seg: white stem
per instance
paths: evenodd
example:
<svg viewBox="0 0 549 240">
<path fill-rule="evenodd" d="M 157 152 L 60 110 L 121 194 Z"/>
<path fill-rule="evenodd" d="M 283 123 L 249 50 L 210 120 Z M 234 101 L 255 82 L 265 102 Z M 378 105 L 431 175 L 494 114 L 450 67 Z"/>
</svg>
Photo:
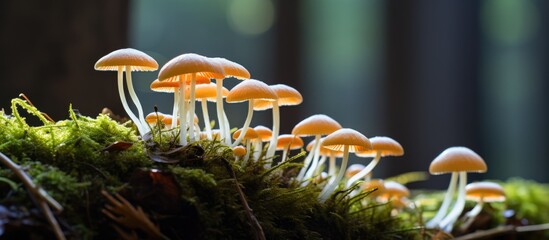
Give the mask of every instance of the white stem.
<svg viewBox="0 0 549 240">
<path fill-rule="evenodd" d="M 253 155 L 254 159 L 258 160 L 262 152 L 263 144 L 262 145 L 262 141 L 259 137 L 258 139 L 254 140 L 253 144 L 254 148 L 254 153 Z"/>
<path fill-rule="evenodd" d="M 123 80 L 123 67 L 118 67 L 118 85 L 119 95 L 124 109 L 130 118 L 134 123 L 136 125 L 140 135 L 143 136 L 144 132 L 140 123 L 140 120 L 135 115 L 132 111 L 127 102 L 124 91 Z"/>
<path fill-rule="evenodd" d="M 231 146 L 233 148 L 239 144 L 242 140 L 246 133 L 250 125 L 252 119 L 253 113 L 253 106 L 254 100 L 252 99 L 249 100 L 248 112 L 244 125 L 242 128 L 242 130 L 239 136 Z"/>
<path fill-rule="evenodd" d="M 315 171 L 314 175 L 319 175 L 321 173 L 322 167 L 325 164 L 327 157 L 326 155 L 323 155 L 320 159 L 318 166 Z"/>
<path fill-rule="evenodd" d="M 349 179 L 348 180 L 346 186 L 348 188 L 356 182 L 365 176 L 372 171 L 379 162 L 381 157 L 381 151 L 377 151 L 376 154 L 376 155 L 372 161 L 363 169 L 354 175 Z"/>
<path fill-rule="evenodd" d="M 304 164 L 296 178 L 298 181 L 302 181 L 311 162 L 312 161 L 315 149 L 320 145 L 320 140 L 321 136 L 319 135 L 315 135 L 315 141 L 311 150 L 308 154 L 304 160 Z"/>
<path fill-rule="evenodd" d="M 247 151 L 241 166 L 244 167 L 246 166 L 249 159 L 250 153 L 251 147 L 250 149 L 251 145 L 250 140 L 246 140 L 246 147 Z"/>
<path fill-rule="evenodd" d="M 212 133 L 208 111 L 207 104 L 207 100 L 208 99 L 204 98 L 202 100 L 201 98 L 202 111 L 203 117 L 207 135 L 207 139 L 210 140 L 212 140 Z"/>
<path fill-rule="evenodd" d="M 273 104 L 272 112 L 273 116 L 273 123 L 272 136 L 271 140 L 269 144 L 269 147 L 267 151 L 266 158 L 271 158 L 273 157 L 276 150 L 277 143 L 279 134 L 280 118 L 280 112 L 279 108 L 278 101 L 274 101 Z"/>
<path fill-rule="evenodd" d="M 223 119 L 224 121 L 222 122 L 225 128 L 225 132 L 226 138 L 227 139 L 229 140 L 226 140 L 227 145 L 229 145 L 230 147 L 232 140 L 231 131 L 229 121 L 226 114 L 224 112 L 223 114 Z"/>
<path fill-rule="evenodd" d="M 315 172 L 318 167 L 320 151 L 320 145 L 317 145 L 316 149 L 314 149 L 314 154 L 311 166 L 310 167 L 306 173 L 304 177 L 304 178 L 306 181 L 302 183 L 302 186 L 304 186 L 310 181 L 313 176 Z"/>
<path fill-rule="evenodd" d="M 183 78 L 182 80 L 180 75 L 178 78 L 179 80 L 179 94 L 180 92 L 179 106 L 180 138 L 180 145 L 184 146 L 187 145 L 187 141 L 186 137 L 187 133 L 187 116 L 186 111 L 185 88 L 185 83 Z M 178 119 L 174 119 L 175 122 Z"/>
<path fill-rule="evenodd" d="M 285 148 L 284 147 L 282 157 L 280 162 L 279 163 L 286 161 L 287 155 L 289 151 L 289 147 Z"/>
<path fill-rule="evenodd" d="M 348 163 L 349 147 L 348 145 L 344 145 L 344 155 L 343 159 L 342 164 L 336 177 L 333 182 L 332 182 L 326 186 L 324 188 L 319 197 L 320 202 L 325 202 L 332 193 L 336 188 L 343 177 L 344 174 Z"/>
<path fill-rule="evenodd" d="M 426 223 L 426 227 L 429 228 L 434 228 L 438 226 L 440 222 L 446 215 L 449 207 L 452 201 L 455 191 L 459 174 L 457 173 L 459 172 L 453 172 L 451 176 L 451 180 L 443 201 L 438 211 L 435 216 L 430 221 Z"/>
<path fill-rule="evenodd" d="M 144 115 L 142 105 L 141 105 L 133 86 L 133 83 L 131 75 L 131 71 L 130 66 L 126 66 L 125 69 L 126 76 L 126 80 L 128 87 L 128 91 L 131 98 L 137 109 L 140 123 L 142 131 L 144 132 L 148 132 L 149 131 L 148 126 L 144 118 Z"/>
<path fill-rule="evenodd" d="M 179 106 L 179 98 L 180 96 L 179 91 L 175 90 L 174 93 L 174 99 L 172 115 L 172 120 L 171 127 L 165 126 L 168 127 L 170 129 L 172 129 L 176 127 L 177 125 L 178 114 Z"/>
<path fill-rule="evenodd" d="M 193 73 L 191 78 L 190 99 L 190 106 L 189 110 L 190 114 L 189 127 L 190 127 L 189 132 L 191 133 L 190 136 L 190 141 L 191 143 L 195 141 L 196 141 L 196 137 L 194 133 L 194 122 L 195 108 L 196 102 L 195 104 L 196 97 L 195 99 L 196 79 L 196 73 Z"/>
<path fill-rule="evenodd" d="M 464 171 L 459 173 L 459 179 L 458 194 L 456 202 L 451 211 L 440 223 L 440 228 L 447 232 L 451 232 L 454 224 L 462 212 L 464 208 L 465 204 L 465 198 L 466 194 L 465 191 L 465 187 L 467 183 L 467 172 Z"/>
<path fill-rule="evenodd" d="M 219 127 L 220 131 L 220 139 L 224 139 L 225 143 L 230 146 L 231 142 L 230 135 L 227 129 L 228 126 L 226 126 L 225 121 L 225 115 L 223 105 L 223 98 L 222 93 L 223 83 L 223 79 L 216 79 L 216 106 L 218 122 Z"/>
<path fill-rule="evenodd" d="M 481 197 L 481 200 L 477 203 L 475 207 L 465 214 L 464 219 L 463 217 L 464 221 L 462 225 L 461 223 L 461 229 L 465 229 L 464 230 L 468 229 L 471 224 L 473 223 L 477 216 L 481 211 L 483 207 L 484 203 L 484 202 Z"/>
<path fill-rule="evenodd" d="M 328 174 L 329 178 L 331 175 L 331 178 L 330 183 L 333 180 L 336 173 L 336 156 L 331 152 L 330 151 L 329 163 L 329 167 Z"/>
</svg>

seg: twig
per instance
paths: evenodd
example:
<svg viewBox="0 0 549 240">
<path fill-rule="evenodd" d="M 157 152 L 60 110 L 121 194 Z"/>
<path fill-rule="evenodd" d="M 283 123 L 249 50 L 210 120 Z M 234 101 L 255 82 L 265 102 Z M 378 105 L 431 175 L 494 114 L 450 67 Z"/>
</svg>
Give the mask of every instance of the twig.
<svg viewBox="0 0 549 240">
<path fill-rule="evenodd" d="M 50 208 L 50 206 L 57 212 L 61 212 L 63 209 L 61 205 L 57 201 L 47 194 L 47 192 L 41 188 L 35 185 L 31 178 L 22 170 L 20 166 L 16 164 L 12 161 L 6 156 L 0 152 L 0 161 L 13 171 L 17 177 L 21 180 L 31 196 L 36 200 L 39 207 L 41 209 L 47 220 L 50 224 L 55 234 L 57 239 L 66 239 L 57 221 Z"/>
<path fill-rule="evenodd" d="M 234 180 L 235 184 L 235 188 L 237 189 L 240 199 L 244 208 L 246 212 L 247 217 L 250 222 L 251 226 L 252 224 L 252 229 L 255 236 L 255 239 L 262 240 L 266 240 L 263 230 L 259 222 L 255 216 L 254 217 L 253 211 L 249 206 L 245 196 L 242 190 L 239 185 L 236 175 L 229 162 L 225 159 L 223 159 L 223 161 L 227 170 L 231 176 Z"/>
<path fill-rule="evenodd" d="M 465 235 L 464 235 L 454 239 L 458 240 L 465 240 L 480 239 L 489 238 L 509 233 L 518 233 L 536 231 L 545 231 L 549 230 L 549 223 L 544 224 L 535 225 L 521 226 L 516 226 L 510 225 L 498 227 L 491 229 L 487 230 L 479 231 Z"/>
</svg>

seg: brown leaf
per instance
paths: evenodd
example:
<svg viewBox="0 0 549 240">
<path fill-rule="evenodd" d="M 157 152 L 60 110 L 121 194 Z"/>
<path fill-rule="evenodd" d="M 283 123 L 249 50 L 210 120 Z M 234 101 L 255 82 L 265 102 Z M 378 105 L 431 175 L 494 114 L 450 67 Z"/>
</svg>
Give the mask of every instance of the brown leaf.
<svg viewBox="0 0 549 240">
<path fill-rule="evenodd" d="M 117 141 L 102 149 L 101 150 L 102 152 L 105 151 L 111 152 L 116 151 L 121 151 L 125 150 L 129 148 L 134 144 L 130 142 L 119 141 Z"/>
</svg>

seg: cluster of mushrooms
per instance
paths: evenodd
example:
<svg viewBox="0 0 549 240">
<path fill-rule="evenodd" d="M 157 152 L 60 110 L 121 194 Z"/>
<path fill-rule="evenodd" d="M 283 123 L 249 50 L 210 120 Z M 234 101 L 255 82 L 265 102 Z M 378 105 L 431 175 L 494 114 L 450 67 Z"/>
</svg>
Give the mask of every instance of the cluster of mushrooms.
<svg viewBox="0 0 549 240">
<path fill-rule="evenodd" d="M 166 63 L 159 71 L 158 78 L 150 83 L 151 90 L 173 94 L 174 101 L 171 115 L 154 112 L 145 116 L 132 84 L 131 71 L 154 71 L 158 69 L 158 64 L 153 58 L 138 50 L 127 48 L 114 51 L 99 59 L 94 66 L 96 70 L 117 71 L 119 93 L 124 109 L 136 126 L 141 137 L 155 126 L 178 131 L 180 145 L 184 146 L 201 139 L 218 140 L 231 147 L 237 160 L 244 166 L 251 160 L 256 160 L 261 157 L 272 160 L 265 167 L 270 168 L 276 158 L 275 151 L 282 151 L 280 161 L 286 161 L 290 150 L 303 148 L 304 144 L 302 137 L 315 137 L 305 148 L 308 153 L 299 172 L 295 178 L 302 186 L 313 184 L 323 187 L 318 197 L 320 202 L 325 202 L 338 186 L 349 188 L 360 184 L 362 191 L 371 191 L 370 197 L 382 202 L 390 202 L 398 209 L 415 207 L 406 197 L 410 194 L 409 190 L 401 184 L 377 179 L 371 179 L 372 171 L 383 156 L 402 156 L 404 151 L 401 145 L 390 137 L 374 137 L 368 138 L 359 132 L 349 128 L 344 128 L 336 121 L 328 116 L 321 114 L 311 116 L 303 120 L 295 126 L 290 134 L 279 135 L 280 114 L 279 106 L 299 105 L 302 101 L 302 96 L 297 90 L 287 85 L 279 84 L 270 86 L 258 80 L 250 79 L 250 73 L 241 65 L 223 58 L 210 58 L 192 53 L 179 55 Z M 425 225 L 429 228 L 439 228 L 450 233 L 463 210 L 467 198 L 478 202 L 477 206 L 463 216 L 464 224 L 469 224 L 481 210 L 484 202 L 505 201 L 505 195 L 501 186 L 490 182 L 482 182 L 467 184 L 467 172 L 484 172 L 488 169 L 482 158 L 467 147 L 451 147 L 442 152 L 431 164 L 429 170 L 431 174 L 453 173 L 443 202 L 437 214 Z M 231 134 L 231 127 L 223 108 L 224 98 L 227 103 L 248 102 L 248 111 L 243 127 Z M 263 126 L 250 127 L 253 111 L 272 109 L 273 123 L 272 130 Z M 219 129 L 212 129 L 207 108 L 208 102 L 215 102 Z M 354 164 L 348 167 L 349 152 L 359 157 L 373 158 L 368 165 Z M 124 86 L 124 72 L 129 95 L 138 112 L 137 116 L 133 113 L 126 100 Z M 195 109 L 197 100 L 201 105 L 205 131 L 201 131 Z M 242 81 L 230 90 L 223 87 L 224 78 L 234 78 Z M 450 211 L 450 206 L 457 190 L 457 199 Z M 343 158 L 340 167 L 336 165 L 336 158 Z"/>
</svg>

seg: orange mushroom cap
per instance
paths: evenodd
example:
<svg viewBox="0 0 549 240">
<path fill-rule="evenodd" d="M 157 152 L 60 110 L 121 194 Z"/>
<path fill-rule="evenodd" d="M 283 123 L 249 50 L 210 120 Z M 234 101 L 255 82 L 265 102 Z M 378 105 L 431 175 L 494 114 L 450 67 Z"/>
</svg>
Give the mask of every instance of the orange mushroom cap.
<svg viewBox="0 0 549 240">
<path fill-rule="evenodd" d="M 506 197 L 504 190 L 499 184 L 491 182 L 474 182 L 476 183 L 471 183 L 466 186 L 466 199 L 473 200 L 478 202 L 482 199 L 483 202 L 501 202 L 505 201 Z"/>
<path fill-rule="evenodd" d="M 289 134 L 282 134 L 276 139 L 278 139 L 277 143 L 276 150 L 283 150 L 289 147 L 290 150 L 293 150 L 302 148 L 304 144 L 303 140 L 298 136 L 293 135 Z"/>
<path fill-rule="evenodd" d="M 267 127 L 261 125 L 257 125 L 259 126 L 254 127 L 254 129 L 258 135 L 262 142 L 267 142 L 271 140 L 272 136 L 272 130 Z"/>
<path fill-rule="evenodd" d="M 152 112 L 148 114 L 147 114 L 145 118 L 146 122 L 150 124 L 155 124 L 159 121 L 163 121 L 161 120 L 165 117 L 163 113 L 159 112 Z"/>
<path fill-rule="evenodd" d="M 391 181 L 388 181 L 384 182 L 384 190 L 380 193 L 379 198 L 387 200 L 391 198 L 397 198 L 406 197 L 410 195 L 410 191 L 403 185 L 399 183 Z"/>
<path fill-rule="evenodd" d="M 372 145 L 372 149 L 364 151 L 356 152 L 356 155 L 360 157 L 374 157 L 379 150 L 382 156 L 401 156 L 405 153 L 402 147 L 398 142 L 393 139 L 389 137 L 383 137 L 377 136 L 369 138 Z"/>
<path fill-rule="evenodd" d="M 183 54 L 176 57 L 167 62 L 161 69 L 158 76 L 159 81 L 178 81 L 178 77 L 181 76 L 187 81 L 190 75 L 194 73 L 199 76 L 205 77 L 209 79 L 214 78 L 224 78 L 224 72 L 222 67 L 219 62 L 203 56 L 197 54 L 191 53 L 187 54 Z"/>
<path fill-rule="evenodd" d="M 119 67 L 129 66 L 131 71 L 153 71 L 158 69 L 158 64 L 153 58 L 141 51 L 135 49 L 129 48 L 122 49 L 116 50 L 104 56 L 97 61 L 94 66 L 95 70 L 106 71 L 117 71 Z"/>
<path fill-rule="evenodd" d="M 224 71 L 224 77 L 232 77 L 243 80 L 246 79 L 250 79 L 250 74 L 248 70 L 241 65 L 232 61 L 228 60 L 224 58 L 211 58 L 214 60 L 219 62 Z"/>
<path fill-rule="evenodd" d="M 247 151 L 245 147 L 238 145 L 240 146 L 235 146 L 233 149 L 233 151 L 234 155 L 238 157 L 242 157 L 246 155 Z"/>
<path fill-rule="evenodd" d="M 253 128 L 248 128 L 244 137 L 242 138 L 245 140 L 251 140 L 257 138 L 258 138 L 258 134 L 256 132 Z M 233 139 L 237 139 L 242 131 L 242 129 L 239 129 L 233 133 Z"/>
<path fill-rule="evenodd" d="M 321 143 L 323 147 L 333 150 L 339 151 L 345 147 L 343 146 L 348 146 L 349 152 L 363 151 L 364 150 L 371 149 L 371 144 L 368 138 L 362 134 L 355 130 L 348 128 L 342 128 L 332 133 L 325 137 L 324 141 Z"/>
<path fill-rule="evenodd" d="M 451 147 L 445 150 L 432 161 L 429 168 L 429 172 L 434 175 L 452 172 L 459 172 L 463 171 L 470 172 L 486 172 L 487 168 L 486 164 L 482 158 L 477 154 L 473 151 L 468 148 L 464 147 Z"/>
<path fill-rule="evenodd" d="M 367 181 L 362 183 L 361 188 L 364 191 L 370 191 L 376 188 L 377 190 L 370 193 L 369 197 L 375 197 L 380 195 L 385 189 L 384 183 L 383 179 L 373 179 L 369 181 Z"/>
<path fill-rule="evenodd" d="M 206 99 L 207 101 L 214 102 L 216 101 L 217 91 L 217 87 L 215 83 L 211 83 L 208 79 L 208 84 L 204 84 L 196 85 L 195 93 L 195 97 L 197 101 L 201 100 L 202 99 Z M 222 91 L 222 98 L 225 98 L 228 94 L 229 90 L 223 86 Z M 190 89 L 187 88 L 185 91 L 186 91 L 186 100 L 190 99 Z"/>
<path fill-rule="evenodd" d="M 305 119 L 300 122 L 293 128 L 292 133 L 294 135 L 302 136 L 325 135 L 331 134 L 337 130 L 343 128 L 338 122 L 324 114 L 317 114 L 309 117 Z"/>
<path fill-rule="evenodd" d="M 226 102 L 240 102 L 247 101 L 252 99 L 256 100 L 257 99 L 261 100 L 274 101 L 278 98 L 275 92 L 271 89 L 270 89 L 268 85 L 258 80 L 251 79 L 249 80 L 243 81 L 230 90 L 226 98 Z"/>
<path fill-rule="evenodd" d="M 295 89 L 289 86 L 282 84 L 270 85 L 270 88 L 277 94 L 278 98 L 278 106 L 289 106 L 298 105 L 302 103 L 303 99 L 301 94 Z M 273 101 L 258 100 L 254 102 L 254 110 L 264 110 L 269 109 L 273 107 Z"/>
</svg>

